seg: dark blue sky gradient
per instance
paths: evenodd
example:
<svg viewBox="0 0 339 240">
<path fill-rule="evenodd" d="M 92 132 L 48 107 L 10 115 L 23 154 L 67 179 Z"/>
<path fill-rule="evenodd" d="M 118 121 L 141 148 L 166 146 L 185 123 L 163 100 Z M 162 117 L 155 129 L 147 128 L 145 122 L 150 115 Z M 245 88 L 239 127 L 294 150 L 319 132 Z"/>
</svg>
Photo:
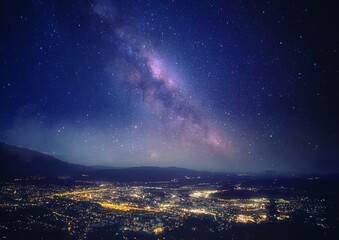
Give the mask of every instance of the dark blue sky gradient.
<svg viewBox="0 0 339 240">
<path fill-rule="evenodd" d="M 259 171 L 268 169 L 297 172 L 326 172 L 339 170 L 338 153 L 338 122 L 339 36 L 337 28 L 339 10 L 336 1 L 316 2 L 304 1 L 88 1 L 2 1 L 0 11 L 0 141 L 46 152 L 67 161 L 90 165 L 99 164 L 118 166 L 138 166 L 142 165 L 177 166 L 199 169 L 227 171 Z"/>
</svg>

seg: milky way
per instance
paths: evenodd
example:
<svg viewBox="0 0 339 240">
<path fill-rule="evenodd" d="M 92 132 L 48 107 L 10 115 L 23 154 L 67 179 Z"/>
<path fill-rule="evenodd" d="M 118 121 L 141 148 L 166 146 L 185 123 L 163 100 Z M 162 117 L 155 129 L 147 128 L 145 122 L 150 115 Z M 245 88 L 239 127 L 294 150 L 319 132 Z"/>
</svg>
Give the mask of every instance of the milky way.
<svg viewBox="0 0 339 240">
<path fill-rule="evenodd" d="M 183 148 L 194 148 L 209 147 L 219 152 L 226 154 L 229 152 L 229 143 L 225 144 L 225 137 L 218 132 L 216 124 L 212 124 L 213 119 L 208 118 L 206 112 L 200 107 L 198 103 L 185 87 L 185 80 L 175 71 L 175 67 L 153 47 L 150 40 L 136 33 L 130 26 L 121 25 L 115 28 L 109 29 L 107 35 L 114 35 L 115 42 L 111 44 L 114 49 L 118 49 L 115 53 L 114 60 L 115 64 L 114 69 L 119 74 L 119 80 L 126 84 L 123 86 L 128 89 L 128 92 L 148 106 L 154 118 L 158 120 L 166 130 L 167 134 L 176 139 Z M 116 15 L 112 14 L 112 6 L 107 2 L 100 1 L 97 5 L 94 6 L 94 11 L 101 21 L 105 21 L 114 26 L 116 19 Z"/>
</svg>

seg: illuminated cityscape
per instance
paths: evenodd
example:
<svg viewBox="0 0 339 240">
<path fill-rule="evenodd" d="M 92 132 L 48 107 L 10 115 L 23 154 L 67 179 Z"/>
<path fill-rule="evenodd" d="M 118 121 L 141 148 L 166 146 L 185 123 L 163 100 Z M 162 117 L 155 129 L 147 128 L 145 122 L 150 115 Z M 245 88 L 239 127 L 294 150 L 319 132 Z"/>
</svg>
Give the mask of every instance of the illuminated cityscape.
<svg viewBox="0 0 339 240">
<path fill-rule="evenodd" d="M 41 229 L 45 232 L 58 231 L 62 236 L 71 239 L 90 239 L 90 235 L 104 227 L 111 226 L 117 226 L 113 232 L 117 238 L 142 233 L 149 237 L 170 239 L 171 232 L 184 226 L 187 219 L 199 219 L 210 222 L 211 226 L 203 231 L 220 234 L 229 231 L 235 225 L 256 225 L 294 221 L 298 218 L 298 214 L 302 216 L 301 221 L 326 232 L 333 228 L 327 218 L 326 199 L 313 199 L 304 194 L 288 194 L 283 197 L 278 196 L 293 190 L 282 186 L 268 187 L 263 185 L 243 186 L 242 183 L 236 183 L 232 188 L 224 188 L 222 182 L 211 183 L 209 179 L 197 178 L 193 177 L 160 182 L 126 183 L 117 183 L 97 181 L 76 181 L 73 185 L 65 186 L 61 184 L 43 186 L 28 184 L 23 180 L 19 179 L 14 182 L 4 184 L 1 188 L 1 203 L 0 208 L 2 217 L 0 223 L 0 228 L 4 238 L 14 232 L 27 231 L 34 229 Z M 265 189 L 275 193 L 276 197 L 260 196 Z M 253 196 L 245 198 L 241 197 L 243 190 Z M 229 198 L 223 196 L 233 195 L 238 192 L 240 197 Z M 192 226 L 190 231 L 201 231 L 198 226 Z"/>
</svg>

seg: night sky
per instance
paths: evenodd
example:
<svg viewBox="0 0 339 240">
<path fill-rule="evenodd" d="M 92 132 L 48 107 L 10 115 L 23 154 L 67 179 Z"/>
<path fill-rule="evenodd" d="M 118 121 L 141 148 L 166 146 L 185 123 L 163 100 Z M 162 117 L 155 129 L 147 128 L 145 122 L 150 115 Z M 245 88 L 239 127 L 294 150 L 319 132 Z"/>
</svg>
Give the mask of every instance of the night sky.
<svg viewBox="0 0 339 240">
<path fill-rule="evenodd" d="M 121 167 L 150 165 L 185 167 L 193 169 L 227 171 L 255 171 L 272 170 L 294 172 L 330 172 L 339 170 L 339 109 L 338 95 L 339 65 L 339 9 L 335 1 L 128 1 L 99 0 L 95 1 L 5 1 L 0 2 L 0 141 L 40 151 L 72 163 Z"/>
</svg>

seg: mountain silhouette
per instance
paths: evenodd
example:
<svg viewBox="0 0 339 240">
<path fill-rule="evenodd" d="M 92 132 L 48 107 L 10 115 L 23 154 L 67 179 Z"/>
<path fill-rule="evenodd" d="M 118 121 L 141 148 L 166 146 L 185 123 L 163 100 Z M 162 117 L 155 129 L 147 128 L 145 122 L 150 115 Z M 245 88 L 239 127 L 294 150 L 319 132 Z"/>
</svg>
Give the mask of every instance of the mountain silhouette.
<svg viewBox="0 0 339 240">
<path fill-rule="evenodd" d="M 46 154 L 31 150 L 2 143 L 0 143 L 0 179 L 11 179 L 27 177 L 32 176 L 49 177 L 68 176 L 72 176 L 82 171 L 87 171 L 91 169 L 90 167 L 65 162 Z"/>
<path fill-rule="evenodd" d="M 140 167 L 118 168 L 94 165 L 95 166 L 86 166 L 65 162 L 46 154 L 24 148 L 14 146 L 3 143 L 0 143 L 0 180 L 12 180 L 18 178 L 25 178 L 33 176 L 55 178 L 61 176 L 67 176 L 79 180 L 98 181 L 135 182 L 145 182 L 164 181 L 171 180 L 175 178 L 196 177 L 203 175 L 214 175 L 208 172 L 201 172 L 184 168 L 170 167 L 160 167 L 146 166 Z"/>
</svg>

